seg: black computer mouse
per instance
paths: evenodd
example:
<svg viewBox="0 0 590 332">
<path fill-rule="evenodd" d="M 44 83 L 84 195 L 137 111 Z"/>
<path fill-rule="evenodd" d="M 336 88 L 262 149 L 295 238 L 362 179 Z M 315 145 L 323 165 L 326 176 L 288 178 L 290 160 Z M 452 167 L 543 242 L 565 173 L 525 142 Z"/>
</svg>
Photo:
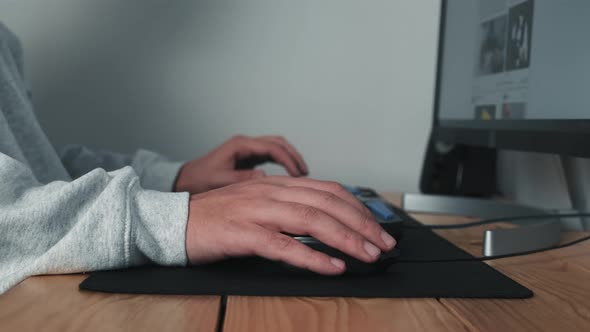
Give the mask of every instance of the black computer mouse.
<svg viewBox="0 0 590 332">
<path fill-rule="evenodd" d="M 295 239 L 313 249 L 344 261 L 346 265 L 346 270 L 344 274 L 349 275 L 365 275 L 379 273 L 383 273 L 400 255 L 400 250 L 396 248 L 388 252 L 383 252 L 375 263 L 366 263 L 321 242 L 313 237 L 304 236 L 302 237 L 295 237 Z M 300 272 L 314 273 L 313 272 L 289 266 L 293 270 L 301 270 Z"/>
<path fill-rule="evenodd" d="M 404 221 L 400 220 L 395 220 L 397 221 L 389 222 L 385 222 L 380 224 L 383 229 L 392 236 L 396 239 L 397 243 L 399 243 L 403 240 L 405 225 Z"/>
</svg>

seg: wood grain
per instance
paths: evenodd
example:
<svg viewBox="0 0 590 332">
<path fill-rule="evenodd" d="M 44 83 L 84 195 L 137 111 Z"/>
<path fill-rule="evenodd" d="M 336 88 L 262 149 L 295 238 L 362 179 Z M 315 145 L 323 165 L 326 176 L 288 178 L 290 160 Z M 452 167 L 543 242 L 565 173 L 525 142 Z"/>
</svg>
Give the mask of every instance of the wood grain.
<svg viewBox="0 0 590 332">
<path fill-rule="evenodd" d="M 228 298 L 224 331 L 230 332 L 239 331 L 304 331 L 308 332 L 317 331 L 327 332 L 366 331 L 467 331 L 465 326 L 435 299 L 370 299 L 348 298 L 313 298 L 291 297 L 237 297 L 233 296 Z"/>
<path fill-rule="evenodd" d="M 61 276 L 45 276 L 29 278 L 0 297 L 0 331 L 126 331 L 130 330 L 147 331 L 215 331 L 217 323 L 220 304 L 220 296 L 175 296 L 112 294 L 82 291 L 78 290 L 78 285 L 87 276 L 79 275 L 63 275 Z"/>
<path fill-rule="evenodd" d="M 580 244 L 579 246 L 526 256 L 503 259 L 488 262 L 501 272 L 534 291 L 535 295 L 532 299 L 522 300 L 485 300 L 441 299 L 441 303 L 445 305 L 474 330 L 483 331 L 516 330 L 553 331 L 559 330 L 570 331 L 588 331 L 590 326 L 590 270 L 586 267 L 590 266 L 590 249 Z M 462 240 L 462 247 L 473 254 L 481 249 L 476 245 L 477 239 L 468 240 L 467 235 Z M 565 234 L 564 241 L 581 235 Z M 468 231 L 474 233 L 478 233 L 481 238 L 481 232 Z M 459 236 L 455 234 L 447 238 Z"/>
<path fill-rule="evenodd" d="M 441 299 L 441 303 L 445 305 L 466 323 L 475 330 L 482 331 L 526 330 L 541 331 L 588 331 L 590 327 L 590 275 L 588 271 L 572 265 L 559 259 L 548 259 L 503 266 L 497 266 L 496 268 L 534 291 L 535 295 L 532 299 L 511 301 L 503 300 L 475 300 Z"/>
<path fill-rule="evenodd" d="M 490 261 L 489 264 L 534 291 L 535 298 L 523 300 L 469 299 L 375 299 L 340 298 L 321 299 L 315 298 L 229 297 L 225 322 L 225 330 L 230 331 L 424 331 L 521 331 L 590 331 L 590 243 L 584 243 L 568 248 L 526 256 Z M 441 235 L 473 255 L 481 255 L 483 233 L 485 226 L 465 229 L 436 231 Z M 449 224 L 473 221 L 477 219 L 457 216 L 414 214 L 415 218 L 426 224 Z M 580 232 L 563 234 L 563 242 L 589 234 Z M 385 196 L 399 206 L 401 195 L 390 194 Z M 507 224 L 498 224 L 490 227 L 515 227 Z"/>
<path fill-rule="evenodd" d="M 533 299 L 519 300 L 465 299 L 440 299 L 441 303 L 457 316 L 469 329 L 477 331 L 531 330 L 536 331 L 590 331 L 590 243 L 581 243 L 572 247 L 524 256 L 491 261 L 487 263 L 535 292 Z M 484 230 L 489 228 L 516 227 L 508 224 L 498 224 L 491 226 L 480 226 L 466 229 L 440 230 L 436 232 L 473 255 L 480 257 Z M 426 224 L 449 224 L 466 222 L 475 220 L 474 218 L 412 214 L 414 218 Z M 562 242 L 567 242 L 590 234 L 586 232 L 571 232 L 562 234 Z"/>
</svg>

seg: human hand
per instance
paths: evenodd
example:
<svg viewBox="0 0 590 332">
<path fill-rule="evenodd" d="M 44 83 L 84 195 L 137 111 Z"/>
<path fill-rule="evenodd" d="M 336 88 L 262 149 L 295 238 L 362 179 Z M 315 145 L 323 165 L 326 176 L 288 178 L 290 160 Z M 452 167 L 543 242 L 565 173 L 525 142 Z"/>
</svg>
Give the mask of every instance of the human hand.
<svg viewBox="0 0 590 332">
<path fill-rule="evenodd" d="M 254 255 L 285 262 L 291 265 L 327 275 L 339 274 L 345 272 L 345 265 L 343 261 L 313 250 L 282 232 L 300 235 L 310 235 L 328 245 L 365 262 L 373 262 L 377 260 L 381 252 L 391 250 L 395 245 L 395 240 L 381 228 L 367 208 L 337 183 L 314 180 L 306 178 L 268 177 L 237 184 L 192 196 L 190 202 L 186 238 L 186 249 L 190 263 L 197 264 L 212 262 L 231 257 L 248 256 Z"/>
<path fill-rule="evenodd" d="M 243 181 L 265 177 L 264 171 L 252 169 L 266 162 L 274 162 L 283 166 L 291 176 L 297 177 L 308 175 L 307 165 L 298 151 L 285 139 L 279 136 L 248 137 L 244 136 L 235 136 L 203 157 L 187 163 L 180 169 L 175 185 L 174 191 L 187 191 L 191 193 L 199 193 Z"/>
</svg>

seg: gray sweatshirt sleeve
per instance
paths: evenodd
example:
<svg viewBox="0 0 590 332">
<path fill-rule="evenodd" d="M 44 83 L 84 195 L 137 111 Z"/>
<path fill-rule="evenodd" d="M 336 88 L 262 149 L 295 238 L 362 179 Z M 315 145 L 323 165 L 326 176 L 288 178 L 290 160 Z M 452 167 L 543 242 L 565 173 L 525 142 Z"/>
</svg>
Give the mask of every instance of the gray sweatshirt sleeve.
<svg viewBox="0 0 590 332">
<path fill-rule="evenodd" d="M 188 193 L 166 193 L 143 189 L 133 168 L 127 167 L 111 172 L 100 169 L 93 170 L 71 182 L 57 181 L 43 185 L 39 183 L 26 165 L 0 152 L 0 178 L 3 182 L 0 189 L 0 294 L 31 275 L 79 272 L 135 266 L 150 261 L 163 265 L 185 265 L 187 261 L 185 249 L 185 236 L 188 213 Z"/>
<path fill-rule="evenodd" d="M 94 150 L 84 146 L 78 145 L 66 145 L 59 150 L 60 157 L 63 164 L 69 173 L 71 177 L 75 179 L 97 168 L 102 168 L 108 171 L 116 170 L 127 166 L 131 166 L 139 176 L 141 185 L 143 188 L 167 192 L 172 191 L 178 173 L 183 163 L 181 162 L 173 162 L 158 154 L 147 150 L 138 150 L 133 156 L 108 151 Z"/>
</svg>

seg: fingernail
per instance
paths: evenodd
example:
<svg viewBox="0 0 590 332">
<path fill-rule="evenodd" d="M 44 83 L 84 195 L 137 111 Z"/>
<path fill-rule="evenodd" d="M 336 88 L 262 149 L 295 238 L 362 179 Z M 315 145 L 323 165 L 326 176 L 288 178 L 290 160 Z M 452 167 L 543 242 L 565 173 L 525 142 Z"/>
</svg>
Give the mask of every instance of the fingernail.
<svg viewBox="0 0 590 332">
<path fill-rule="evenodd" d="M 380 249 L 371 243 L 367 241 L 365 241 L 364 244 L 364 248 L 368 254 L 372 257 L 376 257 L 377 256 L 381 253 Z"/>
<path fill-rule="evenodd" d="M 383 241 L 388 247 L 392 247 L 395 246 L 396 242 L 396 241 L 391 235 L 384 231 L 381 232 L 381 237 Z"/>
<path fill-rule="evenodd" d="M 331 258 L 330 260 L 331 264 L 339 268 L 339 269 L 343 269 L 345 268 L 345 264 L 344 261 L 341 260 L 336 258 Z"/>
</svg>

